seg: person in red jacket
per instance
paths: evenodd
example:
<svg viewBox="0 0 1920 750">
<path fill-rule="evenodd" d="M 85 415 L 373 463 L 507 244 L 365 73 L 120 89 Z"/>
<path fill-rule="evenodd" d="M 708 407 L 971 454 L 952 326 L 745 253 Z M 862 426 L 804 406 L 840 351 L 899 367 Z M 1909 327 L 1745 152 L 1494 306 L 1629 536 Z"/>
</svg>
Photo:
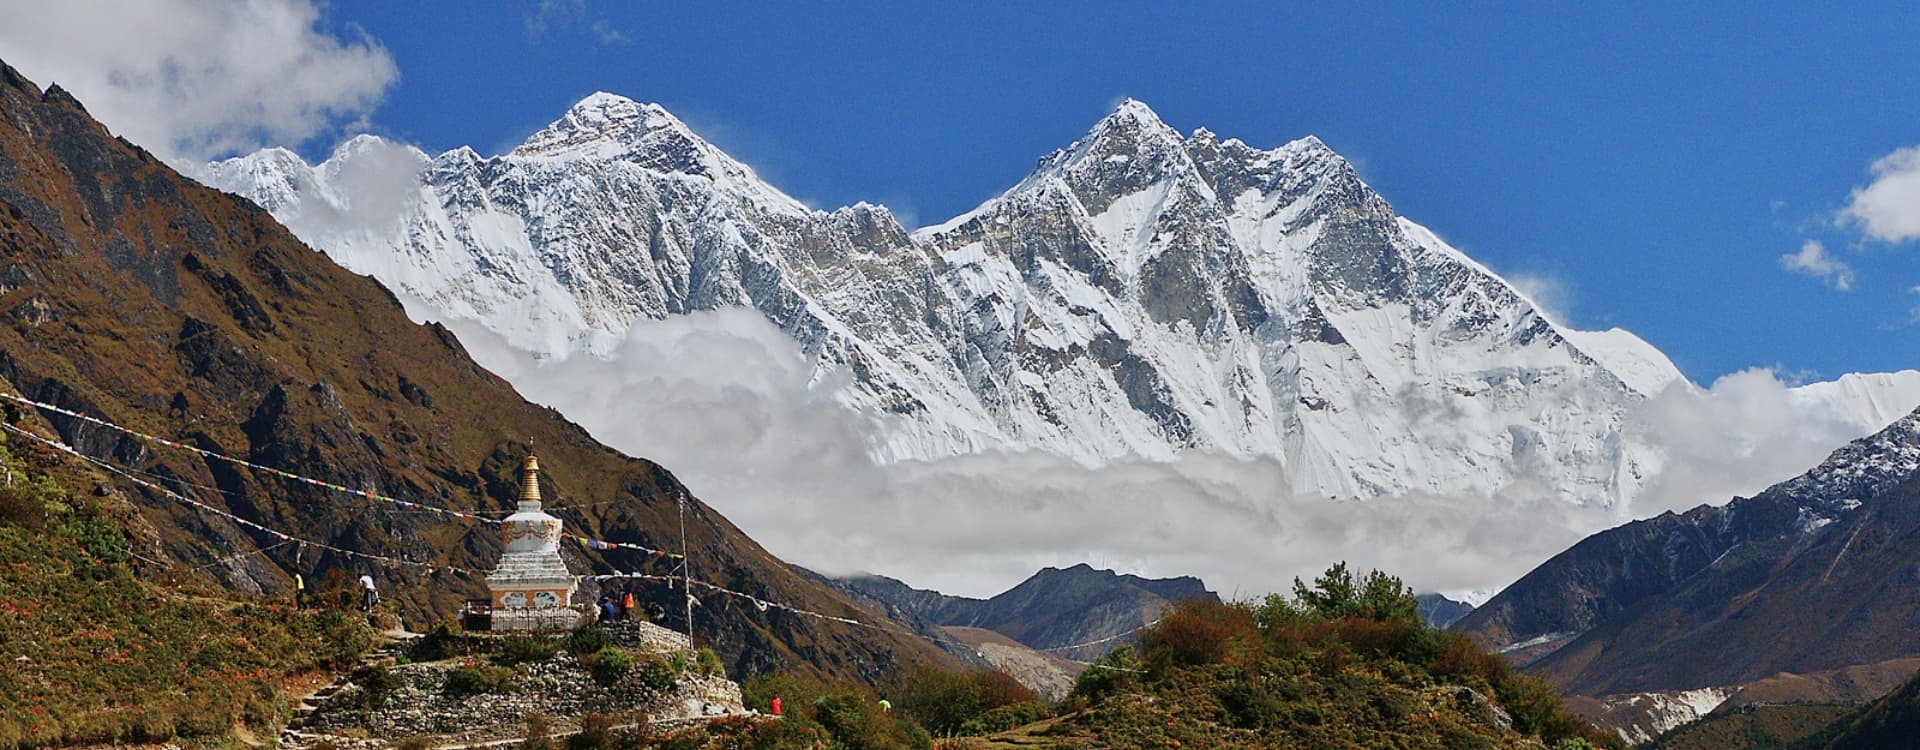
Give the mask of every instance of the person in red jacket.
<svg viewBox="0 0 1920 750">
<path fill-rule="evenodd" d="M 782 701 L 777 695 L 770 700 L 770 708 L 772 716 L 782 716 Z"/>
</svg>

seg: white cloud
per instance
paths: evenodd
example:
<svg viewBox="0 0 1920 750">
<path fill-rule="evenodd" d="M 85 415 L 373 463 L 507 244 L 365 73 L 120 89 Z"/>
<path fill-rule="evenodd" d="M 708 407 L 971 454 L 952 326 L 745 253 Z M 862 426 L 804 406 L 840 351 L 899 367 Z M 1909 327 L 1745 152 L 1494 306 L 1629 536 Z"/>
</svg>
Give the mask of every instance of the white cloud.
<svg viewBox="0 0 1920 750">
<path fill-rule="evenodd" d="M 321 26 L 321 9 L 308 0 L 148 0 L 132 3 L 83 0 L 44 2 L 5 0 L 0 1 L 0 56 L 42 87 L 56 83 L 71 92 L 112 130 L 179 167 L 193 168 L 206 159 L 272 145 L 298 145 L 343 125 L 361 126 L 399 74 L 391 57 L 381 45 L 357 30 L 338 37 Z"/>
<path fill-rule="evenodd" d="M 1644 518 L 1667 510 L 1682 511 L 1698 505 L 1724 503 L 1736 495 L 1748 496 L 1815 466 L 1837 447 L 1885 425 L 1865 425 L 1843 420 L 1816 398 L 1790 389 L 1798 375 L 1784 380 L 1773 370 L 1756 368 L 1724 376 L 1707 389 L 1672 388 L 1647 401 L 1632 415 L 1629 429 L 1662 449 L 1667 464 L 1653 475 L 1631 515 Z"/>
<path fill-rule="evenodd" d="M 1855 272 L 1846 263 L 1826 253 L 1823 244 L 1815 240 L 1806 240 L 1799 252 L 1780 255 L 1779 262 L 1784 269 L 1821 280 L 1841 291 L 1852 291 Z"/>
<path fill-rule="evenodd" d="M 1785 386 L 1764 370 L 1727 377 L 1710 389 L 1674 388 L 1649 403 L 1635 430 L 1672 446 L 1676 459 L 1640 508 L 1607 510 L 1560 503 L 1538 487 L 1516 486 L 1490 497 L 1403 496 L 1356 502 L 1292 496 L 1281 464 L 1194 451 L 1173 462 L 1121 461 L 1093 469 L 1043 452 L 992 453 L 880 466 L 867 455 L 879 428 L 835 402 L 833 382 L 809 385 L 811 367 L 794 342 L 752 310 L 723 310 L 637 324 L 610 362 L 582 356 L 536 362 L 472 323 L 451 323 L 477 360 L 516 385 L 529 399 L 556 407 L 614 448 L 660 462 L 779 557 L 828 573 L 879 572 L 955 594 L 994 595 L 1046 565 L 1092 564 L 1152 576 L 1198 575 L 1217 590 L 1252 595 L 1285 587 L 1293 576 L 1309 576 L 1340 560 L 1395 571 L 1421 590 L 1486 591 L 1505 584 L 1585 536 L 1623 520 L 1751 493 L 1805 469 L 1863 427 L 1824 423 L 1794 401 Z"/>
<path fill-rule="evenodd" d="M 1542 273 L 1520 272 L 1502 277 L 1532 302 L 1535 308 L 1556 324 L 1571 325 L 1570 314 L 1574 295 L 1572 284 L 1561 277 Z"/>
<path fill-rule="evenodd" d="M 1869 237 L 1887 242 L 1897 242 L 1920 238 L 1920 145 L 1897 150 L 1875 161 L 1870 168 L 1874 178 L 1872 182 L 1853 191 L 1849 204 L 1841 213 L 1841 222 L 1856 227 Z"/>
</svg>

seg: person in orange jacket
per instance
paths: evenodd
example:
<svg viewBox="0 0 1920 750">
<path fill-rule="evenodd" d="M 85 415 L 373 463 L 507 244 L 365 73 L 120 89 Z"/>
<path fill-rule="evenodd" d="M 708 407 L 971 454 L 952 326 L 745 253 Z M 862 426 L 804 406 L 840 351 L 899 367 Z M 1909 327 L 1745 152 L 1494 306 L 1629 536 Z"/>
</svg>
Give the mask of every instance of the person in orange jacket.
<svg viewBox="0 0 1920 750">
<path fill-rule="evenodd" d="M 624 596 L 622 603 L 621 616 L 621 620 L 627 620 L 632 618 L 632 614 L 637 605 L 635 595 L 629 590 Z"/>
</svg>

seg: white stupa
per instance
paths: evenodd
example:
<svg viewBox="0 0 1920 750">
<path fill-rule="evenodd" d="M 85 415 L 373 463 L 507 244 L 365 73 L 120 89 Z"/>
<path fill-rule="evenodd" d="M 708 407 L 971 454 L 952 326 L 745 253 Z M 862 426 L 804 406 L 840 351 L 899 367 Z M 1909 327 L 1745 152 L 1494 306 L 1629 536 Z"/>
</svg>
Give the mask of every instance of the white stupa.
<svg viewBox="0 0 1920 750">
<path fill-rule="evenodd" d="M 485 579 L 491 593 L 493 611 L 492 628 L 498 630 L 569 628 L 577 623 L 582 614 L 571 608 L 577 584 L 560 554 L 559 546 L 562 536 L 562 521 L 543 511 L 538 481 L 539 467 L 537 457 L 530 453 L 523 461 L 520 496 L 515 513 L 505 519 L 500 531 L 504 549 L 499 564 Z"/>
</svg>

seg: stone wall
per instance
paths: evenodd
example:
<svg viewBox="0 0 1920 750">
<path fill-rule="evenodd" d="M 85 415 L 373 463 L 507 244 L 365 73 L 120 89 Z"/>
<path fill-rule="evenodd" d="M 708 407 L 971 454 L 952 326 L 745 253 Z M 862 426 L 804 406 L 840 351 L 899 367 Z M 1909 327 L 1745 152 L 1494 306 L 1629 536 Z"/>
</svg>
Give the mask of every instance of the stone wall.
<svg viewBox="0 0 1920 750">
<path fill-rule="evenodd" d="M 618 715 L 641 710 L 653 721 L 666 723 L 744 713 L 739 686 L 722 676 L 686 676 L 667 691 L 656 691 L 640 683 L 637 669 L 606 688 L 594 682 L 578 659 L 564 652 L 548 660 L 521 666 L 513 693 L 457 697 L 443 692 L 448 673 L 465 666 L 485 666 L 484 659 L 465 658 L 390 668 L 402 683 L 377 710 L 364 709 L 364 690 L 356 684 L 342 688 L 320 705 L 302 727 L 303 735 L 344 747 L 358 743 L 340 741 L 352 738 L 393 740 L 426 735 L 443 744 L 461 744 L 523 736 L 526 715 L 538 713 L 557 718 L 556 729 L 569 727 L 582 715 L 593 713 Z M 619 629 L 637 637 L 664 641 L 672 632 L 651 625 Z"/>
<path fill-rule="evenodd" d="M 613 643 L 623 647 L 650 653 L 666 653 L 689 650 L 689 641 L 686 634 L 645 621 L 629 620 L 601 624 Z"/>
</svg>

